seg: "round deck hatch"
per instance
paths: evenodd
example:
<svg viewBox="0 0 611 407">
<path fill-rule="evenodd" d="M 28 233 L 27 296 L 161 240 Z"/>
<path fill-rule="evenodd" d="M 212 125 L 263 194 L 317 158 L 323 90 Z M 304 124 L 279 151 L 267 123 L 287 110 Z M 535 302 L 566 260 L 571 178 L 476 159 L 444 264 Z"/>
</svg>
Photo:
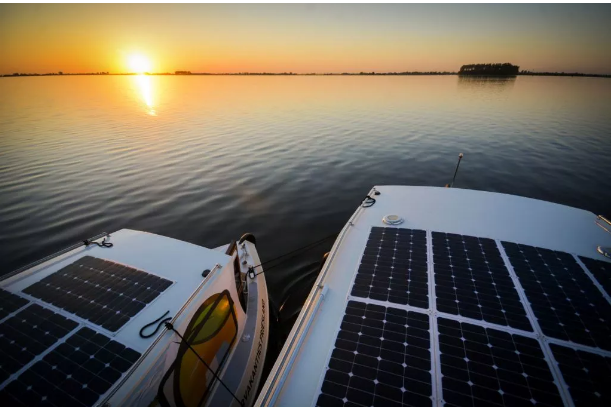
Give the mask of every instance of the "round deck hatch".
<svg viewBox="0 0 611 407">
<path fill-rule="evenodd" d="M 400 224 L 404 222 L 404 219 L 401 217 L 397 215 L 391 214 L 392 215 L 387 215 L 383 217 L 383 222 L 389 225 L 396 225 Z"/>
</svg>

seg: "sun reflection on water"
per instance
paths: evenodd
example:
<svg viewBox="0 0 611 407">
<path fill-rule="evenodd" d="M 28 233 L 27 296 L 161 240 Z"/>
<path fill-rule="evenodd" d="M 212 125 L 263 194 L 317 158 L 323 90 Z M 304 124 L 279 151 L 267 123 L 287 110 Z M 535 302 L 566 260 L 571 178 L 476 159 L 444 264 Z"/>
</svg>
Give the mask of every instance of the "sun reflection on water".
<svg viewBox="0 0 611 407">
<path fill-rule="evenodd" d="M 153 93 L 153 88 L 152 79 L 149 75 L 139 74 L 134 77 L 137 89 L 146 107 L 147 113 L 152 116 L 157 116 L 156 112 L 154 108 Z"/>
</svg>

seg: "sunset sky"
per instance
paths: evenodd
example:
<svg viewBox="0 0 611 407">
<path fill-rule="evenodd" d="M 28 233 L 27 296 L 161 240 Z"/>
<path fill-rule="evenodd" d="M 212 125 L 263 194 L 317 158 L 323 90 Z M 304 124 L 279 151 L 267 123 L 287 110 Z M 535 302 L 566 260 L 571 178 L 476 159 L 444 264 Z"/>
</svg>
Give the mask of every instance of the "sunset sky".
<svg viewBox="0 0 611 407">
<path fill-rule="evenodd" d="M 359 4 L 327 5 L 323 4 L 255 5 L 226 4 L 148 5 L 13 5 L 1 4 L 0 9 L 0 74 L 19 72 L 132 72 L 134 64 L 155 72 L 173 72 L 178 69 L 199 72 L 316 72 L 457 71 L 463 63 L 512 62 L 524 69 L 538 71 L 575 71 L 611 75 L 611 5 L 371 5 Z"/>
</svg>

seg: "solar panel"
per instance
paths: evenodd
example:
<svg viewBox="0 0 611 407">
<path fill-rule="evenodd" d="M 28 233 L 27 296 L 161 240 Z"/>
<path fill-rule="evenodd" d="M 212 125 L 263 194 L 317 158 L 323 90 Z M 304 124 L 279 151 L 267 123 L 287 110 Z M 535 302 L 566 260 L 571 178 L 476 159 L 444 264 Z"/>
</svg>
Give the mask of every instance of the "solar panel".
<svg viewBox="0 0 611 407">
<path fill-rule="evenodd" d="M 352 291 L 352 296 L 367 298 L 399 304 L 406 304 L 421 308 L 429 308 L 428 289 L 428 274 L 426 239 L 426 231 L 400 228 L 372 227 Z"/>
<path fill-rule="evenodd" d="M 116 331 L 171 285 L 170 281 L 139 270 L 109 261 L 89 256 L 85 256 L 23 290 L 23 292 L 79 316 L 112 332 Z"/>
<path fill-rule="evenodd" d="M 602 287 L 603 287 L 607 294 L 611 296 L 611 263 L 580 256 L 580 259 Z"/>
<path fill-rule="evenodd" d="M 547 336 L 599 348 L 611 350 L 611 306 L 571 254 L 507 242 L 502 242 L 503 246 L 543 332 Z"/>
<path fill-rule="evenodd" d="M 339 331 L 316 405 L 322 407 L 338 405 L 353 406 L 361 405 L 368 406 L 428 406 L 432 405 L 431 356 L 429 326 L 429 317 L 425 314 L 396 308 L 350 301 L 347 306 L 345 315 Z"/>
<path fill-rule="evenodd" d="M 63 406 L 93 406 L 140 357 L 139 353 L 88 328 L 82 328 L 50 352 L 11 382 L 0 393 L 0 400 L 5 400 L 16 406 L 48 405 Z"/>
<path fill-rule="evenodd" d="M 20 308 L 29 303 L 29 301 L 23 298 L 4 290 L 0 289 L 0 319 L 3 319 Z"/>
<path fill-rule="evenodd" d="M 428 302 L 411 302 L 418 290 L 411 285 L 408 299 L 388 306 L 392 299 L 384 290 L 394 292 L 395 267 L 405 267 L 405 259 L 396 255 L 398 245 L 409 241 L 417 259 L 427 253 L 426 232 L 407 229 L 374 227 L 371 231 L 317 399 L 316 406 L 410 406 L 419 405 L 470 406 L 603 406 L 611 405 L 611 306 L 599 286 L 609 291 L 611 263 L 581 257 L 591 274 L 587 273 L 571 254 L 477 237 L 431 232 L 436 297 L 429 310 L 430 317 L 413 307 L 427 307 Z M 426 259 L 422 258 L 422 283 L 418 288 L 423 296 L 428 293 Z M 601 284 L 595 285 L 592 275 Z"/>
<path fill-rule="evenodd" d="M 563 402 L 547 362 L 539 344 L 536 340 L 528 337 L 443 318 L 437 318 L 438 326 L 443 395 L 446 405 L 466 405 L 470 406 L 485 405 L 515 406 L 529 405 L 564 406 Z"/>
<path fill-rule="evenodd" d="M 0 326 L 0 384 L 6 380 L 13 374 L 17 372 L 36 357 L 49 348 L 78 326 L 76 322 L 68 319 L 36 304 L 32 304 L 15 315 L 3 322 Z"/>
<path fill-rule="evenodd" d="M 557 362 L 570 393 L 576 405 L 581 406 L 611 406 L 611 357 L 565 347 L 559 345 L 551 344 L 551 349 Z"/>
<path fill-rule="evenodd" d="M 436 299 L 437 310 L 442 312 L 511 327 L 527 331 L 533 331 L 515 287 L 494 240 L 448 233 L 432 232 Z"/>
</svg>

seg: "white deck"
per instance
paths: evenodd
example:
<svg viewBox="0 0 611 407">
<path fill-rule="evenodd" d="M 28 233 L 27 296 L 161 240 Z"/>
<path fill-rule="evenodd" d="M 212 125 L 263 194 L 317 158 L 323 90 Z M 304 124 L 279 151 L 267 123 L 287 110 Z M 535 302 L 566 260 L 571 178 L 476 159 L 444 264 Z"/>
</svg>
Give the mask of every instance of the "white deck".
<svg viewBox="0 0 611 407">
<path fill-rule="evenodd" d="M 171 315 L 175 315 L 203 280 L 202 271 L 206 269 L 212 270 L 217 263 L 222 267 L 232 258 L 217 250 L 213 250 L 163 236 L 132 230 L 124 229 L 112 234 L 110 241 L 115 245 L 111 248 L 102 248 L 95 245 L 83 246 L 6 280 L 0 284 L 3 289 L 23 296 L 67 317 L 108 335 L 113 339 L 142 353 L 152 344 L 156 336 L 146 339 L 139 337 L 139 331 L 143 326 L 155 320 L 169 310 Z M 91 256 L 123 264 L 175 282 L 114 334 L 86 320 L 27 295 L 20 293 L 23 289 L 85 256 Z"/>
<path fill-rule="evenodd" d="M 595 250 L 598 245 L 611 246 L 611 236 L 595 224 L 596 215 L 586 211 L 552 203 L 509 195 L 468 190 L 427 187 L 383 186 L 375 188 L 382 193 L 374 198 L 378 201 L 371 208 L 359 208 L 351 219 L 352 225 L 347 225 L 335 244 L 325 276 L 319 284 L 325 288 L 311 298 L 324 295 L 308 328 L 302 329 L 303 339 L 302 345 L 295 348 L 293 363 L 287 363 L 283 374 L 282 360 L 291 360 L 286 346 L 269 377 L 279 377 L 277 388 L 269 380 L 262 392 L 257 405 L 300 406 L 312 406 L 316 401 L 329 356 L 335 341 L 335 336 L 344 313 L 348 295 L 372 226 L 387 226 L 382 221 L 383 216 L 393 214 L 403 217 L 406 221 L 398 227 L 453 233 L 508 241 L 557 250 L 604 260 Z M 297 337 L 299 319 L 286 343 Z"/>
</svg>

